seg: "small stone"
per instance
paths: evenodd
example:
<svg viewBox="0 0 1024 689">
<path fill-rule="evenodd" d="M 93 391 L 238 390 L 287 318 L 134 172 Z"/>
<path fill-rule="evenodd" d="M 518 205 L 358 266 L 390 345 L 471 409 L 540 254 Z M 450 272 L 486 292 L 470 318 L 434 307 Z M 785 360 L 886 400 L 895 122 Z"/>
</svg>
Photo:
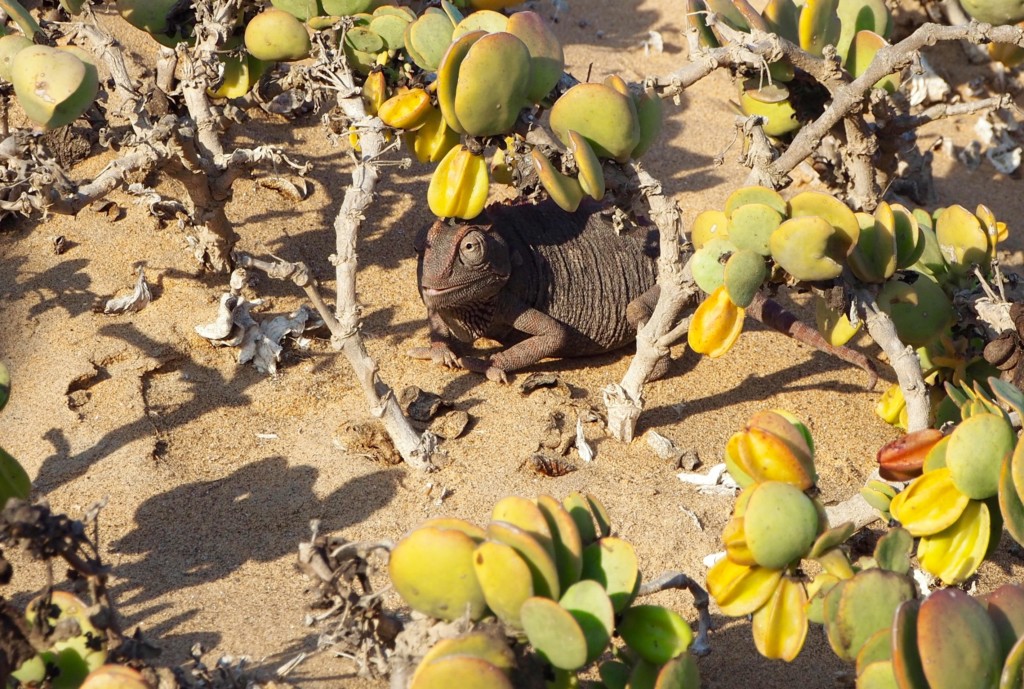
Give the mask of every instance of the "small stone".
<svg viewBox="0 0 1024 689">
<path fill-rule="evenodd" d="M 455 410 L 434 419 L 429 428 L 430 432 L 446 440 L 451 440 L 460 437 L 464 432 L 470 420 L 470 416 L 465 411 Z"/>
<path fill-rule="evenodd" d="M 403 390 L 399 398 L 400 405 L 406 413 L 412 420 L 424 423 L 430 422 L 435 417 L 442 406 L 451 406 L 435 393 L 426 392 L 415 386 L 409 386 Z"/>
<path fill-rule="evenodd" d="M 571 392 L 567 384 L 562 381 L 557 375 L 549 373 L 533 373 L 526 378 L 520 385 L 520 390 L 524 395 L 528 395 L 540 388 L 546 388 L 553 389 L 567 398 L 571 397 Z"/>
</svg>

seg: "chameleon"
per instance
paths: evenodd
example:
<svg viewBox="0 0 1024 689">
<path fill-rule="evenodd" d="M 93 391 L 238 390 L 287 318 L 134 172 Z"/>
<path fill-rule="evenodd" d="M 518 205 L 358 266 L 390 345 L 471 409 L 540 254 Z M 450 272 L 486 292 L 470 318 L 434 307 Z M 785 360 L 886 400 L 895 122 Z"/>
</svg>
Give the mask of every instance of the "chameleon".
<svg viewBox="0 0 1024 689">
<path fill-rule="evenodd" d="M 542 359 L 586 356 L 614 351 L 635 342 L 637 329 L 649 318 L 657 302 L 657 230 L 649 225 L 618 234 L 600 205 L 587 203 L 574 213 L 566 213 L 549 200 L 538 203 L 491 204 L 474 223 L 452 224 L 439 220 L 419 232 L 415 242 L 420 295 L 427 308 L 430 346 L 411 349 L 410 356 L 484 374 L 493 381 L 507 382 L 509 373 L 529 367 Z M 772 327 L 868 371 L 872 388 L 877 376 L 869 360 L 859 352 L 827 343 L 815 330 L 760 293 L 745 313 Z M 482 337 L 497 340 L 506 348 L 485 359 L 457 354 L 457 341 L 469 344 Z"/>
</svg>

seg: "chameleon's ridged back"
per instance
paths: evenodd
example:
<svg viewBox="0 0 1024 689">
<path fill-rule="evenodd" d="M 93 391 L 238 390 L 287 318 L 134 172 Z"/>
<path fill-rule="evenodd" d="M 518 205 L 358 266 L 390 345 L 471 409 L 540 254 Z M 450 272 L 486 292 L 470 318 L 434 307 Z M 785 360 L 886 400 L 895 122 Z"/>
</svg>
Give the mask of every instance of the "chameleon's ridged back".
<svg viewBox="0 0 1024 689">
<path fill-rule="evenodd" d="M 635 340 L 635 331 L 626 320 L 626 307 L 656 283 L 656 233 L 642 229 L 620 235 L 616 233 L 610 221 L 600 214 L 598 205 L 587 204 L 574 214 L 567 214 L 552 203 L 547 202 L 537 205 L 493 206 L 487 210 L 493 225 L 525 262 L 514 269 L 507 288 L 526 303 L 572 327 L 585 337 L 578 338 L 578 350 L 572 354 L 587 354 L 613 350 Z"/>
</svg>

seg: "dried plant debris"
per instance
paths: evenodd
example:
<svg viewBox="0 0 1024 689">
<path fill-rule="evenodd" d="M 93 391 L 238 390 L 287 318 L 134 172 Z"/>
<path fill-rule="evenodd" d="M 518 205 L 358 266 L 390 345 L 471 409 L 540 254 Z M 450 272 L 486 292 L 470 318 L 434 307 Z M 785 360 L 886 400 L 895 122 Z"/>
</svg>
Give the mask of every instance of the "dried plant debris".
<svg viewBox="0 0 1024 689">
<path fill-rule="evenodd" d="M 136 282 L 132 293 L 123 297 L 109 298 L 102 306 L 102 314 L 119 314 L 142 311 L 152 300 L 152 294 L 145 277 L 144 268 L 139 266 Z"/>
<path fill-rule="evenodd" d="M 396 465 L 402 463 L 402 459 L 390 438 L 378 422 L 360 422 L 344 421 L 336 430 L 332 440 L 334 445 L 339 449 L 354 457 L 361 457 L 373 461 L 390 465 Z"/>
<path fill-rule="evenodd" d="M 261 321 L 258 328 L 248 328 L 239 355 L 239 363 L 244 364 L 251 361 L 260 372 L 275 374 L 283 351 L 282 341 L 288 336 L 298 336 L 307 330 L 319 328 L 322 324 L 314 310 L 306 305 L 302 305 L 299 309 L 286 316 L 279 316 Z"/>
<path fill-rule="evenodd" d="M 297 184 L 285 178 L 276 176 L 260 178 L 258 182 L 262 187 L 276 191 L 288 200 L 296 203 L 304 200 L 309 197 L 312 191 L 311 184 L 305 179 L 301 180 L 301 184 Z"/>
<path fill-rule="evenodd" d="M 323 324 L 316 312 L 305 304 L 287 316 L 278 316 L 258 322 L 251 314 L 251 309 L 261 304 L 260 300 L 249 301 L 240 295 L 225 293 L 221 298 L 217 316 L 214 321 L 195 327 L 196 332 L 214 345 L 240 348 L 238 359 L 241 364 L 252 362 L 259 372 L 275 374 L 284 348 L 282 343 L 287 336 L 297 337 L 308 331 L 320 328 Z"/>
<path fill-rule="evenodd" d="M 645 56 L 650 56 L 652 53 L 656 55 L 664 52 L 664 40 L 662 35 L 660 32 L 652 30 L 648 32 L 648 39 L 643 42 L 643 47 Z"/>
<path fill-rule="evenodd" d="M 136 203 L 145 206 L 150 214 L 162 222 L 174 220 L 180 217 L 187 218 L 189 214 L 186 208 L 178 199 L 166 198 L 153 189 L 140 183 L 132 183 L 126 189 L 127 193 L 137 197 Z"/>
<path fill-rule="evenodd" d="M 220 656 L 212 667 L 201 661 L 205 650 L 200 644 L 196 644 L 190 649 L 191 661 L 176 669 L 173 677 L 168 678 L 160 674 L 162 669 L 157 671 L 159 678 L 157 689 L 218 689 L 283 689 L 286 685 L 272 681 L 256 683 L 254 673 L 248 666 L 250 659 L 246 657 Z"/>
<path fill-rule="evenodd" d="M 577 470 L 577 466 L 570 462 L 559 457 L 554 457 L 541 453 L 534 453 L 523 461 L 519 468 L 526 467 L 540 475 L 553 478 L 564 476 Z"/>
<path fill-rule="evenodd" d="M 241 342 L 245 327 L 251 323 L 256 323 L 249 314 L 249 309 L 262 302 L 249 302 L 243 297 L 229 293 L 225 293 L 221 297 L 218 312 L 215 320 L 207 324 L 196 326 L 195 330 L 202 337 L 210 341 L 215 346 L 238 346 Z"/>
<path fill-rule="evenodd" d="M 125 214 L 125 209 L 113 201 L 106 199 L 102 199 L 92 203 L 89 207 L 94 213 L 105 215 L 108 221 L 112 222 L 116 222 L 124 218 Z"/>
<path fill-rule="evenodd" d="M 407 386 L 399 396 L 399 403 L 402 409 L 412 420 L 423 423 L 428 423 L 436 416 L 442 407 L 450 407 L 451 403 L 444 400 L 437 394 L 424 391 L 416 386 Z"/>
<path fill-rule="evenodd" d="M 648 445 L 660 459 L 666 460 L 672 462 L 676 461 L 681 455 L 683 451 L 676 447 L 673 441 L 665 436 L 653 430 L 649 430 L 645 435 L 646 440 Z"/>
<path fill-rule="evenodd" d="M 434 418 L 429 428 L 430 432 L 446 440 L 452 440 L 461 436 L 465 431 L 471 418 L 467 412 L 460 410 L 455 410 Z"/>
<path fill-rule="evenodd" d="M 1016 139 L 1019 134 L 1019 126 L 1013 119 L 1002 119 L 999 112 L 990 112 L 979 119 L 974 128 L 982 144 L 985 157 L 999 173 L 1010 175 L 1020 167 L 1022 155 L 1021 147 Z"/>
<path fill-rule="evenodd" d="M 544 426 L 541 431 L 541 437 L 538 443 L 538 450 L 553 450 L 559 455 L 565 455 L 575 443 L 575 430 L 567 431 L 566 414 L 558 409 L 549 413 Z"/>
<path fill-rule="evenodd" d="M 384 610 L 381 596 L 372 583 L 386 562 L 380 555 L 389 551 L 393 546 L 392 542 L 352 543 L 340 538 L 319 535 L 319 521 L 311 523 L 312 537 L 309 542 L 300 543 L 297 566 L 313 583 L 311 589 L 315 595 L 306 618 L 307 625 L 318 628 L 320 633 L 317 643 L 318 650 L 335 653 L 357 663 L 359 676 L 381 677 L 389 673 L 388 658 L 403 627 L 402 621 Z M 306 656 L 300 655 L 296 660 L 288 663 L 277 672 L 282 676 L 294 668 Z"/>
</svg>

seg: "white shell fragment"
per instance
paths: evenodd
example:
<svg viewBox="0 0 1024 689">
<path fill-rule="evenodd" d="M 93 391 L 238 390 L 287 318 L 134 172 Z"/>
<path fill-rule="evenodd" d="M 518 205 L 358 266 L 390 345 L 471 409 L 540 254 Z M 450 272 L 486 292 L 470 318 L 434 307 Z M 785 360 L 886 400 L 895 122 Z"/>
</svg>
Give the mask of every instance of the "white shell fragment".
<svg viewBox="0 0 1024 689">
<path fill-rule="evenodd" d="M 577 421 L 575 443 L 579 454 L 585 463 L 593 460 L 595 456 L 595 451 L 585 438 L 582 419 L 578 418 Z"/>
<path fill-rule="evenodd" d="M 137 279 L 132 294 L 121 297 L 112 298 L 105 302 L 103 309 L 103 314 L 118 314 L 142 311 L 152 300 L 152 295 L 145 277 L 144 268 L 139 267 Z"/>
<path fill-rule="evenodd" d="M 739 486 L 727 472 L 725 463 L 721 463 L 710 468 L 706 474 L 684 471 L 676 475 L 682 481 L 697 486 L 699 492 L 703 494 L 733 495 Z"/>
<path fill-rule="evenodd" d="M 921 73 L 913 75 L 910 80 L 910 86 L 909 101 L 912 106 L 916 106 L 928 103 L 939 103 L 944 101 L 951 91 L 949 84 L 940 76 L 936 72 L 922 54 L 920 57 Z"/>
<path fill-rule="evenodd" d="M 660 32 L 652 30 L 648 32 L 648 38 L 643 44 L 645 56 L 649 56 L 652 54 L 660 54 L 664 52 L 664 40 Z"/>
</svg>

